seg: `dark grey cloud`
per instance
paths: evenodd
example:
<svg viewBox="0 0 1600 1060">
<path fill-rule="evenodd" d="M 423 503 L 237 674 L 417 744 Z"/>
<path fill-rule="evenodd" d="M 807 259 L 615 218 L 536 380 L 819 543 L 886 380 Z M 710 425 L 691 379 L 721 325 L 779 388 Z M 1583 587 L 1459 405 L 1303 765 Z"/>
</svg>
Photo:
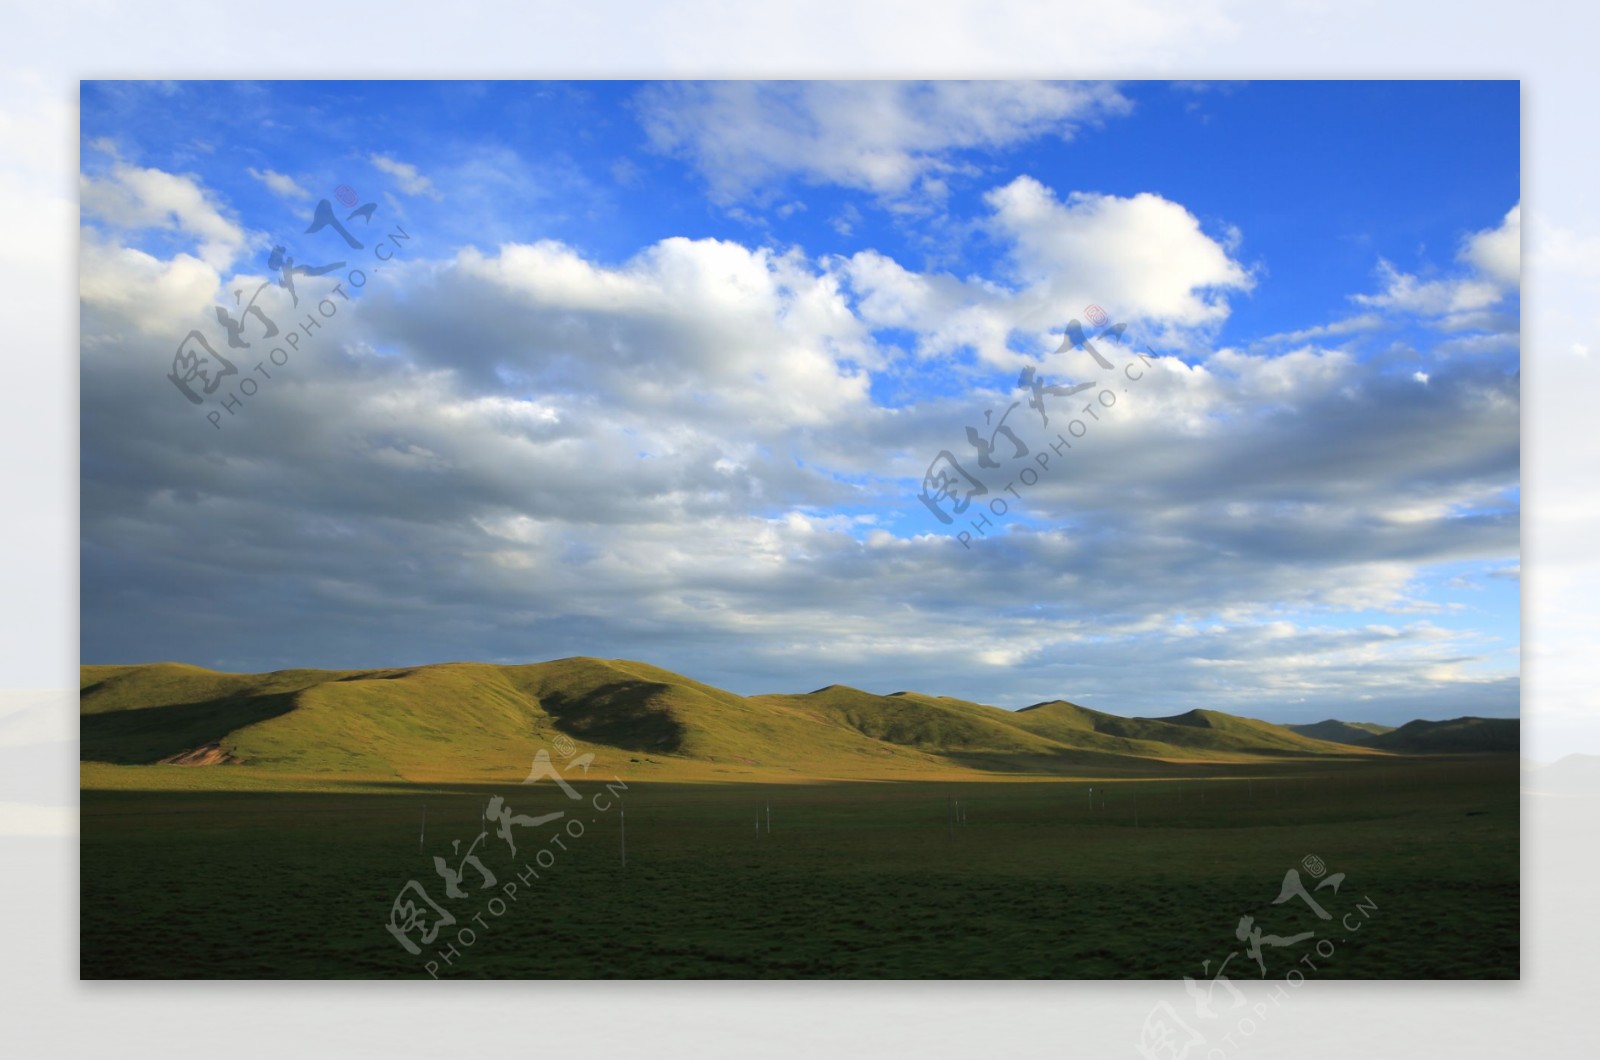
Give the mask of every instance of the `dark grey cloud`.
<svg viewBox="0 0 1600 1060">
<path fill-rule="evenodd" d="M 832 265 L 727 243 L 664 242 L 621 267 L 603 268 L 556 244 L 398 266 L 347 304 L 216 431 L 164 378 L 175 343 L 210 304 L 203 270 L 103 253 L 88 258 L 82 326 L 82 631 L 85 662 L 174 659 L 227 669 L 390 665 L 459 659 L 514 661 L 582 654 L 640 658 L 743 692 L 799 690 L 839 680 L 885 692 L 907 687 L 1015 706 L 1063 696 L 1106 709 L 1158 713 L 1204 706 L 1282 717 L 1301 712 L 1391 722 L 1401 713 L 1514 712 L 1514 679 L 1492 660 L 1504 639 L 1433 624 L 1414 584 L 1432 566 L 1470 561 L 1503 570 L 1517 557 L 1518 378 L 1484 358 L 1436 363 L 1423 383 L 1405 361 L 1310 347 L 1270 358 L 1227 350 L 1154 360 L 1111 412 L 983 538 L 964 547 L 913 497 L 931 455 L 961 442 L 964 425 L 1021 397 L 1003 387 L 893 409 L 872 403 L 865 383 L 913 354 L 878 345 Z M 120 296 L 154 271 L 200 278 L 155 309 Z M 1080 370 L 1063 357 L 1040 359 L 1041 372 Z M 1038 451 L 1055 435 L 1032 428 L 1022 435 Z"/>
</svg>

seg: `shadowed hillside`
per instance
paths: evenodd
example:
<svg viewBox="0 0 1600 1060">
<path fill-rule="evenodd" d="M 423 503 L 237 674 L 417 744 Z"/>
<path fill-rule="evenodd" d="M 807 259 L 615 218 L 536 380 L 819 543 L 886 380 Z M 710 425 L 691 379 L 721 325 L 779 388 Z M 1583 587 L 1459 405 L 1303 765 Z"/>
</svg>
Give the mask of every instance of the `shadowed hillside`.
<svg viewBox="0 0 1600 1060">
<path fill-rule="evenodd" d="M 81 718 L 84 761 L 123 764 L 242 767 L 281 773 L 417 780 L 496 778 L 525 771 L 532 755 L 559 737 L 643 773 L 742 776 L 761 774 L 898 778 L 975 772 L 1047 774 L 1098 768 L 1113 771 L 1147 761 L 1206 763 L 1504 748 L 1517 723 L 1486 719 L 1413 723 L 1391 733 L 1329 722 L 1305 731 L 1204 709 L 1161 718 L 1123 718 L 1057 699 L 1017 711 L 910 691 L 879 695 L 835 684 L 804 694 L 736 695 L 644 663 L 578 657 L 526 665 L 460 663 L 361 671 L 288 670 L 259 675 L 226 674 L 175 664 L 81 667 Z M 1343 734 L 1360 730 L 1370 748 L 1318 738 L 1316 732 Z"/>
<path fill-rule="evenodd" d="M 1392 731 L 1375 736 L 1367 745 L 1381 750 L 1406 754 L 1454 753 L 1517 753 L 1520 749 L 1520 720 L 1516 719 L 1464 717 L 1445 721 L 1412 721 Z"/>
<path fill-rule="evenodd" d="M 1463 717 L 1445 721 L 1416 720 L 1396 729 L 1370 723 L 1351 723 L 1329 720 L 1313 724 L 1286 726 L 1299 734 L 1332 742 L 1364 747 L 1401 754 L 1468 753 L 1514 753 L 1520 751 L 1520 723 L 1518 719 Z"/>
<path fill-rule="evenodd" d="M 1316 723 L 1285 726 L 1298 734 L 1325 741 L 1363 746 L 1370 746 L 1374 737 L 1393 731 L 1391 727 L 1373 723 L 1355 722 L 1345 722 L 1333 719 Z"/>
</svg>

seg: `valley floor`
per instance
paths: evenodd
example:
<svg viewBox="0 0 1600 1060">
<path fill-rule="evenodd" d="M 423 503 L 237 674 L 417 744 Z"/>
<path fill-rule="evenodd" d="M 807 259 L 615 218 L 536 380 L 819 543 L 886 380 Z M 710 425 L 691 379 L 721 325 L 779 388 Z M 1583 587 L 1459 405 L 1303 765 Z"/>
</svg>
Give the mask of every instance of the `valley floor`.
<svg viewBox="0 0 1600 1060">
<path fill-rule="evenodd" d="M 1151 768 L 1148 777 L 789 783 L 658 781 L 603 767 L 534 785 L 281 782 L 238 768 L 131 770 L 85 765 L 82 798 L 81 974 L 86 978 L 1104 978 L 1209 979 L 1225 959 L 1230 979 L 1281 981 L 1292 967 L 1308 978 L 1516 978 L 1519 974 L 1518 763 L 1513 755 Z M 450 898 L 433 858 L 460 875 L 460 897 Z M 505 833 L 484 813 L 495 795 L 510 818 Z M 146 791 L 151 775 L 191 787 Z M 1311 901 L 1284 892 L 1290 869 Z M 429 942 L 422 935 L 442 915 L 455 918 Z M 1262 934 L 1260 965 L 1249 952 L 1252 929 Z"/>
</svg>

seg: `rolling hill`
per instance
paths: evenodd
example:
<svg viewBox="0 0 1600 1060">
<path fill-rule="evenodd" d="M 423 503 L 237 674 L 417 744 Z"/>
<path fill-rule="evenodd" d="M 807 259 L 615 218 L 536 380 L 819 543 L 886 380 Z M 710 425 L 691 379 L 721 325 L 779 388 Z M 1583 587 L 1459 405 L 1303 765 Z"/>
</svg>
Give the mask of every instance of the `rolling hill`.
<svg viewBox="0 0 1600 1060">
<path fill-rule="evenodd" d="M 672 774 L 898 778 L 953 773 L 1047 774 L 1094 769 L 1111 773 L 1153 761 L 1203 763 L 1501 748 L 1505 724 L 1489 719 L 1413 723 L 1391 733 L 1360 730 L 1375 742 L 1363 748 L 1274 724 L 1203 709 L 1161 718 L 1123 718 L 1056 699 L 1017 711 L 906 691 L 884 696 L 836 684 L 803 694 L 737 695 L 645 663 L 578 657 L 525 665 L 454 663 L 379 670 L 286 670 L 265 674 L 227 674 L 179 664 L 81 667 L 82 760 L 120 765 L 239 765 L 256 772 L 414 781 L 496 779 L 525 772 L 533 753 L 560 738 L 609 758 L 625 758 L 636 773 Z"/>
<path fill-rule="evenodd" d="M 1445 721 L 1412 721 L 1392 731 L 1374 736 L 1368 745 L 1376 749 L 1403 754 L 1464 753 L 1517 753 L 1520 749 L 1520 719 L 1462 717 Z"/>
<path fill-rule="evenodd" d="M 1364 747 L 1400 754 L 1469 753 L 1514 753 L 1520 749 L 1520 723 L 1518 719 L 1484 718 L 1467 716 L 1445 721 L 1416 720 L 1396 729 L 1370 723 L 1350 723 L 1332 720 L 1306 725 L 1286 726 L 1301 735 L 1332 742 Z"/>
<path fill-rule="evenodd" d="M 1374 737 L 1393 731 L 1391 727 L 1371 723 L 1342 721 L 1331 719 L 1312 724 L 1286 725 L 1289 729 L 1302 735 L 1325 741 L 1363 746 L 1369 746 Z"/>
</svg>

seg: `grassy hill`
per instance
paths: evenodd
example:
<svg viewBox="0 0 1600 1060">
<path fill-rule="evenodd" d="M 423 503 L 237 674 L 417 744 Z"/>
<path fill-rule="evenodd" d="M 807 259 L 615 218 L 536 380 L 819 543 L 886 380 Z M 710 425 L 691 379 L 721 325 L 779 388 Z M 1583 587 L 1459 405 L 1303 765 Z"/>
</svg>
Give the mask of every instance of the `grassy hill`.
<svg viewBox="0 0 1600 1060">
<path fill-rule="evenodd" d="M 1370 747 L 1374 737 L 1393 731 L 1391 727 L 1373 723 L 1349 722 L 1330 719 L 1317 723 L 1285 726 L 1291 730 L 1302 735 L 1325 741 Z"/>
<path fill-rule="evenodd" d="M 979 773 L 1042 774 L 1101 769 L 1113 774 L 1145 762 L 1241 762 L 1299 757 L 1372 755 L 1392 748 L 1357 748 L 1265 722 L 1200 709 L 1165 718 L 1124 718 L 1056 700 L 1016 711 L 913 692 L 878 695 L 836 684 L 804 694 L 736 695 L 647 664 L 580 657 L 526 665 L 455 663 L 381 670 L 288 670 L 256 675 L 219 673 L 181 664 L 81 667 L 82 756 L 85 761 L 120 765 L 195 764 L 250 767 L 251 772 L 415 781 L 490 779 L 525 772 L 533 754 L 560 736 L 644 775 L 735 778 L 756 776 L 909 778 Z M 1496 742 L 1488 729 L 1439 727 L 1457 723 L 1416 723 L 1396 732 L 1395 750 Z"/>
<path fill-rule="evenodd" d="M 1517 753 L 1520 749 L 1520 720 L 1516 719 L 1464 717 L 1445 721 L 1412 721 L 1392 731 L 1375 736 L 1368 745 L 1374 748 L 1401 754 L 1459 753 Z"/>
<path fill-rule="evenodd" d="M 1242 756 L 1350 754 L 1350 748 L 1303 736 L 1271 723 L 1198 709 L 1167 718 L 1127 718 L 1096 711 L 1063 701 L 1054 701 L 1028 707 L 1016 713 L 1017 723 L 1062 742 L 1123 755 L 1168 759 L 1236 759 Z"/>
<path fill-rule="evenodd" d="M 1514 753 L 1520 750 L 1520 723 L 1518 719 L 1464 717 L 1445 721 L 1412 721 L 1397 729 L 1370 723 L 1349 723 L 1330 719 L 1319 723 L 1286 726 L 1298 734 L 1327 741 L 1401 754 L 1472 753 Z"/>
</svg>

